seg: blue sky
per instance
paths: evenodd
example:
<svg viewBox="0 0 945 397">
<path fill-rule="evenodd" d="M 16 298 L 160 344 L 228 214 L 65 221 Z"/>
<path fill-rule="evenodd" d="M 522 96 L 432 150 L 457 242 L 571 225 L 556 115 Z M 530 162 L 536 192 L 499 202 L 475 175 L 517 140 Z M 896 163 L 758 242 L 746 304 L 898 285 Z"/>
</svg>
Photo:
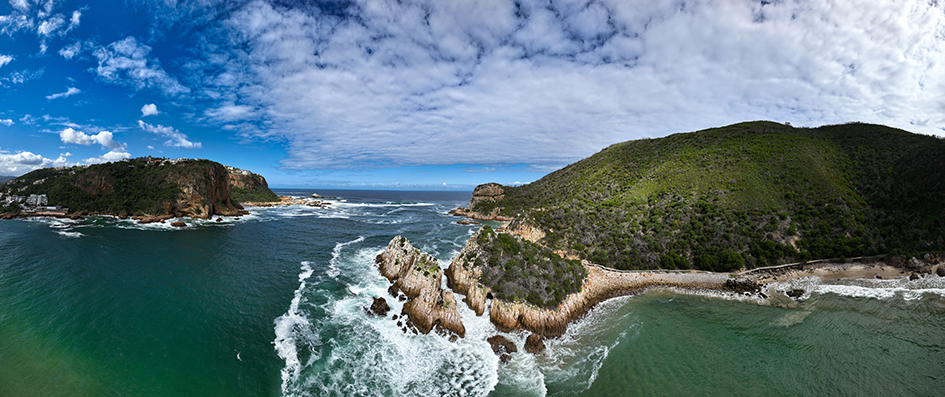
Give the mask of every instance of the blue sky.
<svg viewBox="0 0 945 397">
<path fill-rule="evenodd" d="M 261 173 L 276 187 L 447 189 L 467 189 L 484 182 L 527 183 L 614 143 L 761 119 L 811 126 L 858 121 L 884 124 L 919 133 L 943 135 L 945 119 L 945 4 L 927 1 L 727 0 L 706 1 L 622 0 L 565 1 L 439 0 L 293 2 L 289 1 L 98 1 L 10 0 L 0 5 L 0 175 L 18 175 L 40 167 L 94 163 L 141 156 L 205 158 Z"/>
</svg>

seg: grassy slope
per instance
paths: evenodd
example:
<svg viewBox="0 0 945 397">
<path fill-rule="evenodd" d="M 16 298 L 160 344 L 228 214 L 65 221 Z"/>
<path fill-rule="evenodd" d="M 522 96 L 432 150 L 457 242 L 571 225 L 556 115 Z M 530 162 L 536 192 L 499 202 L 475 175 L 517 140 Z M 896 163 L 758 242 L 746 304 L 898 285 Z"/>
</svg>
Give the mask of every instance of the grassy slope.
<svg viewBox="0 0 945 397">
<path fill-rule="evenodd" d="M 913 134 L 883 126 L 856 124 L 800 129 L 769 122 L 752 122 L 662 138 L 619 143 L 524 187 L 506 188 L 506 197 L 501 203 L 483 203 L 474 210 L 487 213 L 491 206 L 505 207 L 501 212 L 546 230 L 545 244 L 615 268 L 695 267 L 711 270 L 727 270 L 745 265 L 749 267 L 794 260 L 885 253 L 896 250 L 916 252 L 945 249 L 942 204 L 945 200 L 945 140 Z"/>
</svg>

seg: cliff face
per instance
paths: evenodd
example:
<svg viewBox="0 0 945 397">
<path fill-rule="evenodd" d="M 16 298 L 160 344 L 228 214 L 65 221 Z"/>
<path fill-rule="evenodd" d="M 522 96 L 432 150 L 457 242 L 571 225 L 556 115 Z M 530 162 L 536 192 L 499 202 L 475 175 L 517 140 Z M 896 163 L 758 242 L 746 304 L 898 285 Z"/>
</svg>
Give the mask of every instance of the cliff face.
<svg viewBox="0 0 945 397">
<path fill-rule="evenodd" d="M 269 189 L 267 182 L 264 177 L 246 170 L 242 170 L 232 167 L 226 166 L 229 176 L 229 184 L 231 188 L 230 196 L 232 201 L 240 203 L 251 202 L 259 203 L 270 202 L 277 202 L 281 199 Z"/>
<path fill-rule="evenodd" d="M 271 195 L 264 178 L 251 172 L 234 179 L 228 168 L 218 163 L 206 160 L 172 160 L 149 158 L 140 158 L 118 162 L 71 168 L 37 170 L 17 178 L 2 186 L 6 192 L 19 195 L 46 194 L 50 205 L 66 207 L 75 212 L 116 214 L 121 216 L 154 217 L 164 218 L 185 216 L 207 219 L 215 215 L 234 216 L 245 213 L 241 206 L 232 199 L 232 185 L 262 188 Z"/>
<path fill-rule="evenodd" d="M 464 216 L 471 219 L 482 220 L 511 221 L 511 217 L 499 215 L 499 211 L 503 208 L 496 206 L 496 203 L 502 200 L 505 196 L 503 186 L 496 183 L 487 183 L 476 187 L 471 198 L 469 208 L 461 207 L 450 211 L 450 214 L 458 216 Z"/>
<path fill-rule="evenodd" d="M 404 313 L 418 330 L 425 334 L 435 329 L 441 332 L 448 331 L 460 337 L 465 337 L 465 328 L 460 318 L 455 298 L 452 292 L 441 288 L 442 272 L 435 258 L 416 249 L 404 238 L 399 236 L 392 239 L 388 246 L 376 259 L 381 274 L 393 283 L 390 292 L 395 295 L 402 291 L 408 299 L 403 308 Z"/>
</svg>

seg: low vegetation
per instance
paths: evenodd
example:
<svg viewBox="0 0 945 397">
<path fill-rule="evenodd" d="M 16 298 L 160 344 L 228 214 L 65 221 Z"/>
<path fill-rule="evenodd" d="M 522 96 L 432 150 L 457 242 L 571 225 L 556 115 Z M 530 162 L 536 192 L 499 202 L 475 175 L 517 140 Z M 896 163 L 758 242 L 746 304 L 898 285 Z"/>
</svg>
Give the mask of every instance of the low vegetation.
<svg viewBox="0 0 945 397">
<path fill-rule="evenodd" d="M 489 287 L 496 298 L 508 301 L 521 301 L 545 308 L 555 308 L 569 294 L 579 291 L 586 272 L 580 261 L 563 258 L 546 247 L 507 233 L 497 233 L 487 225 L 476 236 L 476 242 L 481 249 L 474 257 L 461 258 L 481 268 L 482 272 L 479 281 L 482 285 Z"/>
</svg>

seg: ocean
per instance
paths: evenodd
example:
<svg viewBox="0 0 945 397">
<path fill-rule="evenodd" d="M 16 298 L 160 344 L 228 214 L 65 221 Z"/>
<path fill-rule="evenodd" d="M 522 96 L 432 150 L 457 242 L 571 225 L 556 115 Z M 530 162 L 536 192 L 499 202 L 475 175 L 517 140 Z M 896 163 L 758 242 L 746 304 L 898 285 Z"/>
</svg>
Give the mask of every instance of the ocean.
<svg viewBox="0 0 945 397">
<path fill-rule="evenodd" d="M 769 286 L 769 294 L 800 287 L 808 291 L 800 302 L 784 299 L 765 305 L 753 297 L 660 290 L 607 301 L 570 326 L 564 337 L 546 341 L 547 350 L 538 356 L 522 352 L 526 334 L 503 334 L 520 347 L 508 364 L 501 364 L 484 339 L 499 333 L 489 321 L 461 305 L 467 337 L 454 343 L 436 335 L 404 334 L 392 319 L 367 316 L 364 310 L 375 296 L 385 297 L 396 314 L 403 304 L 387 294 L 388 282 L 378 274 L 373 259 L 395 235 L 403 235 L 446 267 L 478 226 L 459 225 L 446 211 L 468 203 L 469 192 L 321 191 L 317 193 L 341 198 L 328 209 L 297 206 L 250 209 L 252 214 L 219 222 L 186 220 L 187 227 L 178 229 L 165 224 L 141 225 L 111 217 L 92 217 L 82 221 L 46 219 L 0 221 L 0 396 L 375 396 L 854 395 L 940 395 L 945 388 L 945 278 L 822 281 L 808 278 Z M 281 189 L 278 194 L 308 196 L 313 191 Z"/>
</svg>

